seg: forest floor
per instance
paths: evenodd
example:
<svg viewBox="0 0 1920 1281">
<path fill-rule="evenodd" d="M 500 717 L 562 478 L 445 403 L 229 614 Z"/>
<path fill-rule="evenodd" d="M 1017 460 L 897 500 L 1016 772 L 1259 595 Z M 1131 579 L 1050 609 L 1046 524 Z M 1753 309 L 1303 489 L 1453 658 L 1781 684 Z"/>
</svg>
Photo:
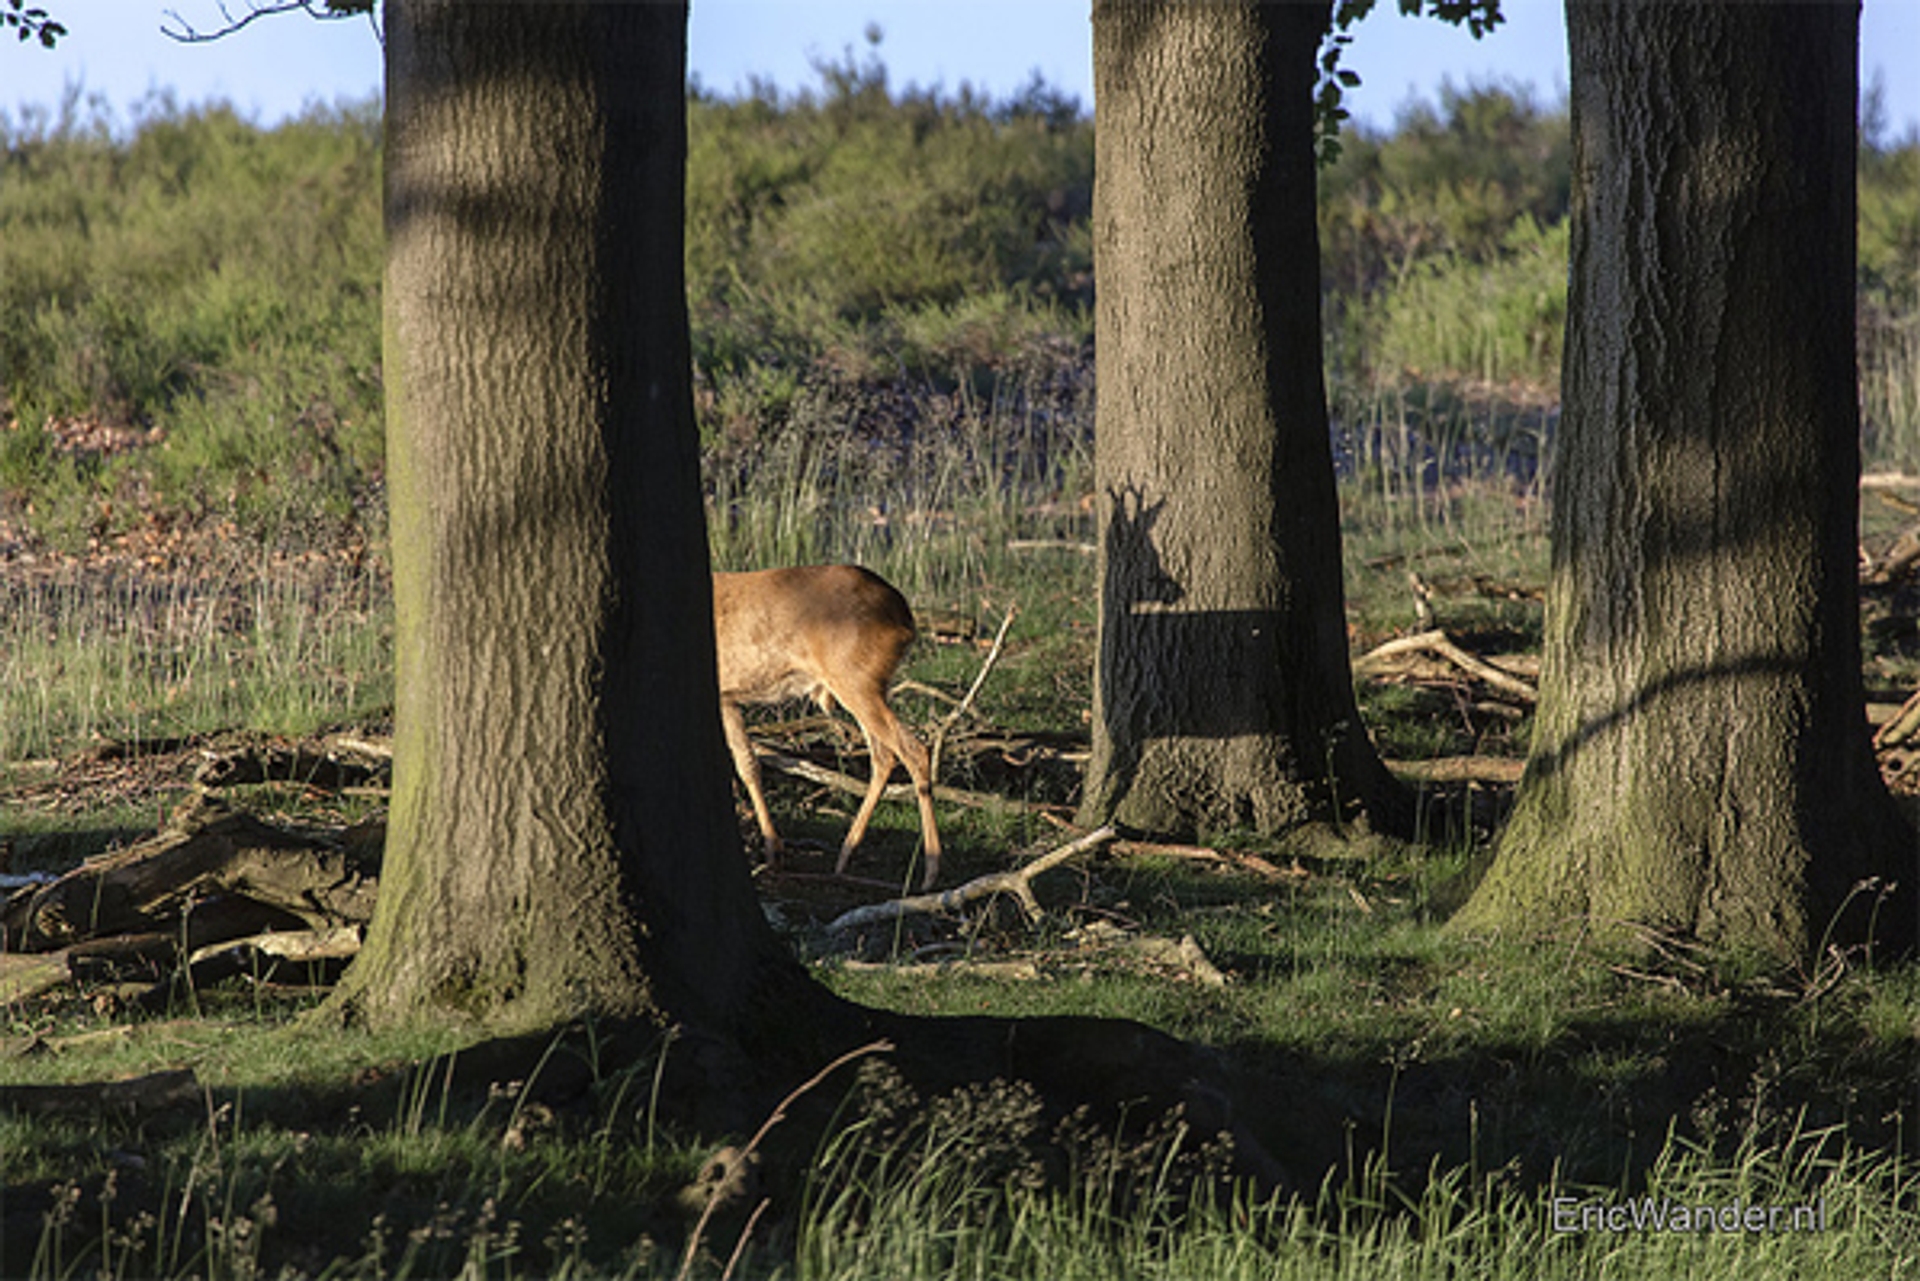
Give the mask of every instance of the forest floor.
<svg viewBox="0 0 1920 1281">
<path fill-rule="evenodd" d="M 865 779 L 866 761 L 850 723 L 807 714 L 759 724 L 760 737 L 813 767 L 809 779 L 769 771 L 769 796 L 794 852 L 781 868 L 754 873 L 768 917 L 822 982 L 853 999 L 923 1015 L 1092 1014 L 1131 1017 L 1209 1049 L 1239 1091 L 1247 1123 L 1318 1217 L 1308 1254 L 1388 1260 L 1382 1240 L 1453 1240 L 1468 1224 L 1551 1253 L 1565 1242 L 1541 1225 L 1552 1197 L 1664 1193 L 1844 1205 L 1856 1225 L 1821 1248 L 1885 1275 L 1918 1261 L 1915 1080 L 1920 1078 L 1920 970 L 1837 951 L 1803 972 L 1744 965 L 1653 933 L 1628 953 L 1548 922 L 1526 940 L 1461 939 L 1443 924 L 1479 876 L 1523 760 L 1538 641 L 1538 594 L 1525 569 L 1437 527 L 1423 547 L 1350 554 L 1361 706 L 1384 753 L 1435 802 L 1472 817 L 1474 836 L 1418 846 L 1308 834 L 1278 843 L 1227 832 L 1197 843 L 1103 842 L 1034 880 L 1038 918 L 1000 897 L 851 930 L 833 926 L 844 912 L 912 892 L 917 827 L 911 805 L 885 804 L 847 879 L 830 871 L 854 798 L 821 771 Z M 67 1275 L 76 1266 L 169 1276 L 209 1270 L 439 1274 L 491 1258 L 479 1271 L 667 1275 L 681 1255 L 746 1240 L 751 1275 L 790 1269 L 825 1229 L 817 1157 L 786 1151 L 767 1170 L 776 1203 L 757 1229 L 736 1214 L 707 1240 L 686 1207 L 721 1140 L 657 1109 L 660 1059 L 608 1071 L 576 1111 L 553 1113 L 505 1080 L 455 1088 L 459 1046 L 316 1038 L 300 1022 L 338 968 L 249 970 L 202 984 L 183 945 L 142 972 L 97 967 L 29 981 L 21 957 L 0 970 L 0 1142 L 8 1156 L 0 1213 L 0 1274 Z M 0 557 L 0 585 L 16 650 L 51 624 L 36 612 L 93 600 L 104 645 L 90 702 L 8 691 L 15 746 L 0 772 L 0 872 L 44 877 L 152 839 L 192 797 L 210 792 L 271 827 L 335 847 L 366 841 L 385 813 L 389 689 L 347 669 L 381 648 L 383 573 L 357 547 L 237 562 L 212 534 L 155 530 L 80 554 Z M 990 612 L 970 626 L 925 625 L 895 702 L 926 738 L 942 737 L 947 887 L 1015 867 L 1073 840 L 1092 626 L 1077 552 L 1042 548 L 1072 567 L 996 594 L 1028 612 L 995 658 Z M 246 727 L 259 703 L 168 708 L 166 691 L 216 672 L 285 676 L 266 656 L 291 647 L 302 680 L 358 690 L 362 713 L 286 733 Z M 1896 724 L 1914 676 L 1908 580 L 1863 586 L 1875 724 Z M 981 1154 L 1040 1140 L 979 1100 L 944 1116 Z M 1920 747 L 1907 738 L 1881 753 L 1894 790 L 1920 793 Z M 870 1081 L 849 1106 L 857 1126 L 879 1126 L 886 1093 Z M 1660 1275 L 1676 1261 L 1651 1244 L 1621 1275 Z M 1869 561 L 1893 564 L 1901 529 L 1875 532 Z M 853 1236 L 905 1230 L 868 1204 Z M 349 778 L 319 768 L 345 751 L 365 767 Z M 898 1261 L 810 1273 L 884 1276 Z M 964 716 L 954 704 L 985 668 L 979 699 Z"/>
</svg>

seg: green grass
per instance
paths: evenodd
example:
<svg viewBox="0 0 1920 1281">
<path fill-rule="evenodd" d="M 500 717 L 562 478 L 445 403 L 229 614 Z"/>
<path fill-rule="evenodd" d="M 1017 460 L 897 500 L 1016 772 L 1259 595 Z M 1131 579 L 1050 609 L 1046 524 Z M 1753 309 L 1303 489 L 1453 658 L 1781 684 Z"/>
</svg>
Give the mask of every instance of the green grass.
<svg viewBox="0 0 1920 1281">
<path fill-rule="evenodd" d="M 1088 976 L 1021 984 L 879 976 L 860 996 L 929 1012 L 1111 1010 L 1210 1038 L 1245 1084 L 1241 1116 L 1289 1169 L 1290 1183 L 1270 1195 L 1215 1181 L 1225 1154 L 1176 1122 L 1116 1131 L 1046 1114 L 1022 1087 L 988 1083 L 941 1099 L 917 1099 L 876 1059 L 817 1139 L 792 1131 L 765 1149 L 768 1205 L 735 1274 L 755 1277 L 1118 1276 L 1721 1277 L 1799 1267 L 1819 1276 L 1897 1276 L 1920 1260 L 1920 1176 L 1885 1109 L 1908 1106 L 1918 994 L 1911 972 L 1854 975 L 1814 998 L 1730 1013 L 1725 990 L 1679 991 L 1610 974 L 1562 943 L 1525 953 L 1444 938 L 1427 922 L 1418 871 L 1347 881 L 1329 874 L 1284 902 L 1153 865 L 1118 883 L 1157 910 L 1155 929 L 1192 925 L 1236 980 L 1212 995 L 1098 962 Z M 179 1111 L 0 1118 L 9 1171 L 5 1258 L 11 1274 L 163 1276 L 272 1274 L 668 1276 L 677 1270 L 695 1226 L 679 1195 L 712 1143 L 663 1113 L 659 1057 L 598 1065 L 578 1040 L 554 1053 L 588 1056 L 584 1099 L 555 1111 L 527 1084 L 458 1073 L 486 1052 L 440 1040 L 315 1036 L 296 1022 L 305 1000 L 209 992 L 201 1015 L 116 1025 L 80 1011 L 37 1031 L 61 1048 L 34 1059 L 0 1059 L 0 1082 L 79 1080 L 192 1065 L 206 1097 Z M 1758 1234 L 1555 1231 L 1556 1199 L 1592 1206 L 1820 1206 L 1825 1230 Z M 699 1276 L 716 1276 L 746 1229 L 743 1204 L 705 1225 Z M 1375 913 L 1339 908 L 1349 885 L 1365 886 Z M 1862 1036 L 1888 1016 L 1905 1024 L 1880 1041 Z M 831 1103 L 853 1077 L 841 1074 L 821 1090 Z M 1718 1073 L 1691 1099 L 1705 1062 Z"/>
<path fill-rule="evenodd" d="M 818 937 L 831 903 L 776 885 L 773 905 L 820 980 L 859 1001 L 927 1014 L 1109 1014 L 1209 1045 L 1241 1091 L 1240 1117 L 1293 1176 L 1275 1197 L 1207 1182 L 1219 1155 L 1176 1127 L 1111 1134 L 1041 1116 L 1017 1087 L 910 1101 L 873 1070 L 828 1130 L 768 1147 L 769 1208 L 746 1241 L 735 1276 L 1430 1277 L 1900 1276 L 1920 1266 L 1920 1191 L 1912 1156 L 1920 966 L 1849 970 L 1834 981 L 1658 964 L 1601 951 L 1580 933 L 1488 941 L 1442 931 L 1484 864 L 1484 848 L 1262 842 L 1220 833 L 1281 869 L 1268 881 L 1163 853 L 1105 857 L 1048 876 L 1038 930 L 986 911 L 954 927 L 920 920 L 872 944 L 891 967 L 862 968 Z M 91 744 L 377 724 L 393 697 L 379 456 L 377 134 L 359 109 L 259 132 L 227 111 L 156 105 L 129 130 L 68 103 L 65 116 L 0 122 L 0 418 L 0 523 L 29 551 L 0 589 L 0 819 L 19 869 L 55 868 L 149 832 L 189 783 L 178 763 L 87 772 L 75 760 Z M 1037 88 L 1017 103 L 889 94 L 876 67 L 847 59 L 807 99 L 693 103 L 689 280 L 710 539 L 718 568 L 856 559 L 897 582 L 923 614 L 969 621 L 972 643 L 916 645 L 903 676 L 958 696 L 1002 618 L 1018 613 L 966 730 L 1084 734 L 1094 647 L 1089 124 Z M 722 1134 L 688 1124 L 658 1057 L 590 1064 L 583 1099 L 556 1110 L 521 1083 L 448 1080 L 485 1047 L 311 1034 L 298 1018 L 318 997 L 237 980 L 133 1017 L 100 987 L 0 1007 L 0 1085 L 88 1081 L 190 1065 L 206 1088 L 185 1110 L 1 1116 L 0 1271 L 34 1275 L 673 1276 L 696 1235 L 695 1275 L 721 1275 L 751 1205 L 698 1230 L 679 1193 Z M 1431 590 L 1434 622 L 1488 652 L 1537 650 L 1546 559 L 1543 479 L 1564 230 L 1564 119 L 1477 89 L 1345 151 L 1322 208 L 1349 616 L 1357 648 L 1420 625 L 1410 570 Z M 1878 147 L 1863 175 L 1863 396 L 1874 465 L 1918 466 L 1911 262 L 1911 147 Z M 1828 1232 L 1747 1236 L 1553 1231 L 1553 1199 L 1651 1196 L 1693 1203 L 1826 1201 Z M 1367 725 L 1390 758 L 1523 751 L 1528 728 L 1411 684 L 1362 688 Z M 954 878 L 1063 839 L 1028 806 L 942 810 Z M 1078 799 L 1074 765 L 952 753 L 942 782 L 1057 806 Z M 853 805 L 770 778 L 781 829 L 832 857 Z M 912 807 L 883 805 L 855 872 L 896 877 L 919 839 Z M 376 807 L 267 786 L 243 794 L 249 808 L 337 826 Z M 1229 979 L 1220 987 L 1092 928 L 1196 944 Z M 907 689 L 894 702 L 927 737 L 949 705 Z M 85 429 L 100 422 L 138 434 L 134 448 L 94 448 Z M 1868 537 L 1889 539 L 1911 516 L 1882 503 Z M 1027 962 L 1024 980 L 967 962 Z"/>
<path fill-rule="evenodd" d="M 391 704 L 390 599 L 379 568 L 347 558 L 294 560 L 240 552 L 174 572 L 147 573 L 138 564 L 5 584 L 6 610 L 0 614 L 0 761 L 20 761 L 62 755 L 98 741 L 131 744 L 239 728 L 294 734 L 370 717 Z"/>
</svg>

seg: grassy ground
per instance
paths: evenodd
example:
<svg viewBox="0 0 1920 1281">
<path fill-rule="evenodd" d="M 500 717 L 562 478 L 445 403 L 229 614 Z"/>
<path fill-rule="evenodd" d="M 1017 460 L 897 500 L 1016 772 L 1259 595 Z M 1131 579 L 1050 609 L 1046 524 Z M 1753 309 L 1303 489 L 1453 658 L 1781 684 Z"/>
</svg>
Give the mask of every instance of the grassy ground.
<svg viewBox="0 0 1920 1281">
<path fill-rule="evenodd" d="M 1097 1013 L 1135 1018 L 1212 1048 L 1240 1089 L 1241 1115 L 1290 1176 L 1278 1195 L 1189 1192 L 1220 1156 L 1177 1128 L 1124 1137 L 1059 1127 L 1016 1091 L 905 1101 L 881 1069 L 846 1069 L 818 1091 L 844 1108 L 822 1148 L 771 1141 L 758 1178 L 770 1205 L 745 1192 L 702 1226 L 687 1191 L 725 1133 L 673 1093 L 673 1046 L 640 1063 L 585 1064 L 590 1089 L 556 1110 L 523 1080 L 492 1079 L 483 1048 L 312 1035 L 297 1020 L 318 992 L 241 980 L 134 1013 L 112 985 L 62 989 L 0 1010 L 0 1085 L 83 1082 L 192 1068 L 193 1090 L 146 1106 L 14 1107 L 1 1116 L 0 1273 L 35 1275 L 665 1275 L 674 1273 L 805 1276 L 1441 1276 L 1900 1275 L 1920 1264 L 1913 1080 L 1920 1079 L 1920 971 L 1838 960 L 1816 974 L 1740 973 L 1665 940 L 1635 958 L 1604 952 L 1575 927 L 1547 921 L 1531 939 L 1461 939 L 1442 928 L 1484 864 L 1484 845 L 1431 848 L 1268 843 L 1216 832 L 1208 849 L 1124 847 L 1046 875 L 1037 928 L 996 909 L 836 942 L 820 923 L 877 891 L 822 882 L 852 802 L 779 778 L 771 798 L 798 850 L 789 874 L 759 878 L 768 911 L 825 984 L 857 1000 L 920 1013 Z M 916 646 L 898 704 L 928 734 L 971 681 L 1002 618 L 1017 614 L 972 716 L 949 733 L 943 783 L 1008 798 L 998 807 L 942 806 L 954 880 L 1063 841 L 1090 704 L 1094 590 L 1083 391 L 1057 380 L 968 400 L 919 402 L 915 421 L 940 423 L 939 448 L 889 449 L 879 416 L 833 432 L 805 430 L 847 418 L 805 405 L 748 460 L 710 453 L 714 542 L 722 564 L 848 555 L 880 567 L 951 640 Z M 202 746 L 337 726 L 382 729 L 387 605 L 378 556 L 347 552 L 289 563 L 187 560 L 162 572 L 69 565 L 15 587 L 5 624 L 3 825 L 16 868 L 54 868 L 149 831 L 186 791 Z M 1416 624 L 1409 570 L 1427 584 L 1438 623 L 1490 653 L 1536 646 L 1544 514 L 1509 442 L 1494 474 L 1424 486 L 1394 451 L 1439 427 L 1383 409 L 1342 482 L 1356 649 Z M 1442 675 L 1363 687 L 1368 722 L 1390 758 L 1521 752 L 1527 722 L 1488 709 Z M 1820 1231 L 1611 1231 L 1606 1218 L 1737 1206 L 1818 1212 Z M 379 803 L 269 784 L 243 791 L 242 805 L 280 820 L 345 826 Z M 900 883 L 917 837 L 912 807 L 885 805 L 855 872 Z M 853 737 L 813 723 L 788 736 L 859 777 Z M 782 501 L 746 503 L 726 486 L 747 467 Z M 1873 659 L 1911 679 L 1896 645 Z"/>
<path fill-rule="evenodd" d="M 1037 927 L 994 909 L 833 941 L 820 923 L 883 889 L 823 881 L 852 801 L 779 776 L 769 792 L 797 855 L 788 875 L 759 877 L 765 908 L 823 982 L 855 999 L 923 1013 L 1094 1013 L 1130 1016 L 1209 1047 L 1238 1086 L 1240 1115 L 1289 1175 L 1271 1198 L 1206 1182 L 1221 1155 L 1175 1127 L 1109 1135 L 1040 1115 L 1016 1088 L 909 1101 L 877 1063 L 845 1067 L 806 1100 L 840 1125 L 782 1127 L 707 1223 L 688 1190 L 722 1141 L 741 1142 L 759 1118 L 715 1117 L 676 1083 L 684 1046 L 613 1064 L 577 1037 L 529 1078 L 496 1070 L 490 1047 L 310 1034 L 299 1022 L 318 990 L 245 978 L 152 1002 L 104 981 L 0 1003 L 0 1276 L 653 1275 L 1179 1277 L 1904 1277 L 1920 1269 L 1914 1082 L 1920 1078 L 1920 971 L 1834 956 L 1812 973 L 1740 972 L 1660 938 L 1630 958 L 1550 920 L 1531 939 L 1462 939 L 1443 926 L 1483 868 L 1504 788 L 1440 784 L 1482 819 L 1476 840 L 1435 848 L 1206 834 L 1205 848 L 1116 847 L 1046 875 Z M 158 99 L 125 128 L 77 99 L 0 128 L 0 826 L 9 869 L 56 871 L 155 831 L 209 751 L 334 730 L 382 734 L 392 698 L 380 443 L 378 106 L 320 112 L 276 130 Z M 1003 800 L 940 809 L 954 880 L 1064 841 L 1092 704 L 1091 123 L 1039 83 L 1009 103 L 889 92 L 882 67 L 847 56 L 808 97 L 696 98 L 691 111 L 689 294 L 713 556 L 720 569 L 845 558 L 874 566 L 908 593 L 926 622 L 895 702 L 929 738 L 982 668 L 987 639 L 1012 615 L 1003 655 L 943 745 L 942 783 Z M 1564 305 L 1565 114 L 1492 89 L 1466 89 L 1379 137 L 1353 136 L 1322 179 L 1321 236 L 1353 649 L 1433 625 L 1485 655 L 1537 652 L 1546 557 L 1545 466 Z M 1920 345 L 1914 323 L 1915 146 L 1867 134 L 1861 216 L 1863 437 L 1872 469 L 1920 468 Z M 1362 683 L 1366 725 L 1393 761 L 1523 755 L 1529 717 L 1437 663 Z M 1920 682 L 1920 598 L 1899 586 L 1863 593 L 1868 684 L 1898 699 Z M 336 830 L 378 816 L 383 799 L 282 783 L 235 789 L 238 804 L 273 821 Z M 1816 1207 L 1818 1231 L 1609 1231 L 1609 1221 L 1733 1207 Z M 884 805 L 855 873 L 904 883 L 918 834 L 911 806 Z M 764 731 L 860 777 L 856 734 L 812 720 Z M 1864 501 L 1865 546 L 1879 558 L 1920 511 L 1895 489 Z M 124 1104 L 21 1090 L 145 1076 L 148 1092 Z M 540 1077 L 585 1081 L 564 1107 L 546 1103 Z"/>
</svg>

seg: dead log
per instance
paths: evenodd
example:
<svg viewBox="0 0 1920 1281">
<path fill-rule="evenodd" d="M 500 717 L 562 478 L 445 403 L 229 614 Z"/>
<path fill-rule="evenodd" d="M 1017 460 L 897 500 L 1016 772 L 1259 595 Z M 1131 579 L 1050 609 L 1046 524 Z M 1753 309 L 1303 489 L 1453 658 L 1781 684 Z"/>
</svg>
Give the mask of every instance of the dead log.
<svg viewBox="0 0 1920 1281">
<path fill-rule="evenodd" d="M 327 791 L 342 791 L 384 781 L 390 772 L 390 757 L 357 760 L 339 749 L 314 750 L 300 745 L 264 745 L 207 753 L 194 775 L 196 783 L 211 788 L 271 782 L 290 782 Z"/>
<path fill-rule="evenodd" d="M 371 916 L 377 885 L 377 863 L 365 849 L 344 849 L 317 838 L 282 831 L 202 797 L 182 808 L 168 828 L 154 837 L 88 861 L 49 884 L 19 892 L 0 906 L 0 950 L 42 952 L 112 935 L 163 934 L 189 949 L 272 929 L 315 929 L 364 924 Z"/>
<path fill-rule="evenodd" d="M 1393 773 L 1422 782 L 1436 783 L 1475 782 L 1500 785 L 1516 785 L 1524 772 L 1525 762 L 1516 758 L 1476 756 L 1461 756 L 1418 761 L 1384 760 L 1383 764 Z"/>
</svg>

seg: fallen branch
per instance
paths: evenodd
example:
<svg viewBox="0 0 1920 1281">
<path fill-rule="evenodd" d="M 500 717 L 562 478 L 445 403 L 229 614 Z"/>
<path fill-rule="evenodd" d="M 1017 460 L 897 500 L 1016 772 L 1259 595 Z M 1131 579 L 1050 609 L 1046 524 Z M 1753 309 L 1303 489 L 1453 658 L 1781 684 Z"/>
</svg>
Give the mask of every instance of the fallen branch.
<svg viewBox="0 0 1920 1281">
<path fill-rule="evenodd" d="M 368 760 L 355 761 L 334 748 L 311 749 L 305 746 L 269 744 L 216 752 L 207 750 L 194 776 L 197 783 L 208 788 L 275 782 L 293 783 L 329 792 L 364 787 L 386 777 L 391 771 L 391 752 L 381 757 L 368 752 Z"/>
<path fill-rule="evenodd" d="M 1422 782 L 1440 783 L 1475 782 L 1504 785 L 1517 784 L 1524 772 L 1525 762 L 1517 758 L 1477 756 L 1459 756 L 1416 761 L 1383 760 L 1391 772 Z"/>
<path fill-rule="evenodd" d="M 1161 856 L 1184 860 L 1219 864 L 1250 872 L 1267 879 L 1288 879 L 1306 875 L 1303 869 L 1284 870 L 1261 856 L 1231 850 L 1223 851 L 1214 848 L 1138 841 L 1115 841 L 1112 852 L 1121 855 Z"/>
<path fill-rule="evenodd" d="M 1042 972 L 1036 963 L 1030 960 L 975 960 L 964 958 L 948 958 L 930 962 L 901 965 L 890 962 L 842 961 L 838 963 L 839 968 L 849 973 L 885 973 L 898 976 L 929 977 L 962 974 L 974 977 L 1016 982 L 1035 981 L 1042 977 Z"/>
<path fill-rule="evenodd" d="M 1890 545 L 1884 558 L 1879 561 L 1862 565 L 1860 579 L 1861 584 L 1884 586 L 1909 575 L 1916 565 L 1920 563 L 1920 524 L 1904 529 Z"/>
<path fill-rule="evenodd" d="M 377 886 L 377 862 L 359 853 L 274 828 L 202 797 L 176 813 L 167 831 L 123 849 L 88 860 L 52 883 L 13 895 L 0 906 L 0 946 L 13 951 L 48 952 L 102 936 L 159 933 L 184 943 L 188 950 L 269 930 L 312 929 L 364 924 L 371 916 Z"/>
<path fill-rule="evenodd" d="M 1065 550 L 1084 555 L 1095 555 L 1099 548 L 1094 543 L 1075 540 L 1059 539 L 1011 539 L 1006 544 L 1007 550 Z"/>
<path fill-rule="evenodd" d="M 1881 490 L 1920 489 L 1920 476 L 1913 476 L 1896 473 L 1866 473 L 1860 476 L 1859 487 L 1864 490 Z"/>
<path fill-rule="evenodd" d="M 945 691 L 924 683 L 910 679 L 902 679 L 894 684 L 889 695 L 910 692 L 944 703 L 950 707 L 957 706 L 960 700 Z M 776 732 L 782 727 L 770 725 L 762 725 L 757 727 L 763 734 Z M 811 719 L 822 720 L 831 720 L 826 717 L 817 717 Z"/>
<path fill-rule="evenodd" d="M 869 783 L 807 760 L 757 746 L 757 755 L 762 765 L 793 777 L 858 796 L 864 796 Z M 1004 807 L 1031 812 L 1058 811 L 1069 807 L 1023 801 L 991 793 L 983 793 L 937 785 L 933 789 L 933 799 L 978 808 Z M 882 793 L 883 799 L 911 803 L 915 798 L 912 784 L 889 784 Z"/>
<path fill-rule="evenodd" d="M 1104 826 L 1017 869 L 980 876 L 948 891 L 918 895 L 851 909 L 826 926 L 830 934 L 893 921 L 907 915 L 953 912 L 969 903 L 1003 893 L 1012 895 L 1020 904 L 1030 922 L 1037 922 L 1043 914 L 1031 888 L 1031 881 L 1041 873 L 1117 839 L 1117 832 L 1110 826 Z"/>
<path fill-rule="evenodd" d="M 1916 691 L 1878 730 L 1873 737 L 1872 744 L 1877 751 L 1902 745 L 1920 733 L 1920 691 Z"/>
<path fill-rule="evenodd" d="M 1002 654 L 1006 637 L 1017 612 L 1017 606 L 1011 606 L 1004 616 L 988 654 L 970 686 L 958 704 L 938 723 L 929 752 L 929 777 L 937 779 L 947 735 L 954 724 L 969 711 L 984 682 Z"/>
<path fill-rule="evenodd" d="M 1390 640 L 1354 660 L 1352 665 L 1353 675 L 1360 676 L 1384 666 L 1387 660 L 1410 653 L 1425 652 L 1437 655 L 1486 684 L 1528 704 L 1537 702 L 1537 692 L 1529 683 L 1463 649 L 1442 631 L 1434 630 Z"/>
</svg>

